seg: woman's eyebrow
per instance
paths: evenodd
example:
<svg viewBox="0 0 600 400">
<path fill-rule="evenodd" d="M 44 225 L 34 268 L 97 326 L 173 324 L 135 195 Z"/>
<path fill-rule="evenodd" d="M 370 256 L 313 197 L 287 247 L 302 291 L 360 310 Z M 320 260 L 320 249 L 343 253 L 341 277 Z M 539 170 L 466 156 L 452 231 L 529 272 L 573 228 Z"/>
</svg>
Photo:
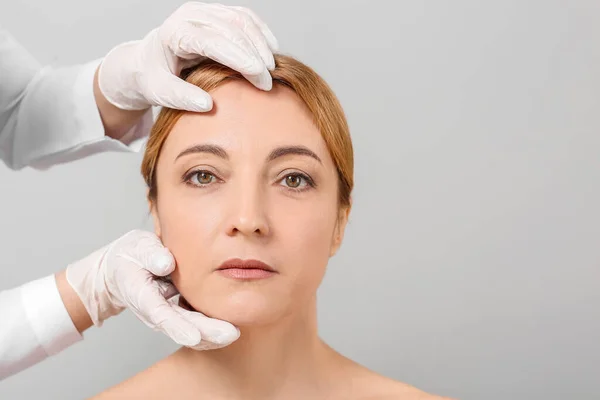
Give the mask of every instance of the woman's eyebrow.
<svg viewBox="0 0 600 400">
<path fill-rule="evenodd" d="M 272 150 L 266 160 L 270 162 L 278 158 L 290 155 L 299 155 L 311 157 L 322 164 L 321 160 L 315 152 L 304 146 L 282 146 L 284 147 L 279 147 Z M 176 157 L 175 161 L 183 156 L 200 153 L 206 153 L 214 155 L 224 159 L 228 161 L 229 156 L 225 149 L 217 145 L 205 144 L 196 144 L 184 150 Z"/>
<path fill-rule="evenodd" d="M 279 147 L 275 149 L 271 152 L 267 158 L 268 163 L 269 162 L 281 157 L 289 155 L 298 155 L 307 156 L 313 158 L 322 164 L 321 160 L 315 152 L 306 147 L 302 146 L 286 146 L 284 147 Z"/>
<path fill-rule="evenodd" d="M 184 150 L 176 157 L 175 161 L 181 157 L 188 155 L 199 153 L 205 153 L 212 154 L 221 158 L 228 160 L 229 158 L 228 154 L 225 149 L 221 147 L 216 145 L 204 144 L 199 144 L 190 147 Z"/>
</svg>

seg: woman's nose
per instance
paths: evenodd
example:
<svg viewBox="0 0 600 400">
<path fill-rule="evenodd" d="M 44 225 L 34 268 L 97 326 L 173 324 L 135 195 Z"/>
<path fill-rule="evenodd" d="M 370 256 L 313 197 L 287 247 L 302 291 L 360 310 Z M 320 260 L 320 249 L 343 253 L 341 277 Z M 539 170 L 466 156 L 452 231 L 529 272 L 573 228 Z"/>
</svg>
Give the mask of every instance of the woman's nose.
<svg viewBox="0 0 600 400">
<path fill-rule="evenodd" d="M 228 230 L 228 234 L 232 236 L 236 234 L 266 236 L 270 233 L 268 218 L 268 213 L 264 190 L 257 185 L 243 185 L 232 194 L 233 198 L 231 204 L 231 221 Z"/>
</svg>

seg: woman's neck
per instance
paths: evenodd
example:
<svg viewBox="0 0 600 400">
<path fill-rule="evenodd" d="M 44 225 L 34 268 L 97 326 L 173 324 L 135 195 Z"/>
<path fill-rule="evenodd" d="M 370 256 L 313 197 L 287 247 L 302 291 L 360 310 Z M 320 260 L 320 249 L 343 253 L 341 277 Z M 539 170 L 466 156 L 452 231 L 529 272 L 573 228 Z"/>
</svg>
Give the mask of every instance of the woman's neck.
<svg viewBox="0 0 600 400">
<path fill-rule="evenodd" d="M 213 397 L 253 399 L 286 398 L 310 398 L 311 393 L 327 391 L 326 386 L 330 379 L 331 364 L 341 357 L 319 339 L 317 331 L 316 304 L 312 304 L 302 313 L 295 313 L 279 321 L 275 325 L 242 328 L 240 338 L 231 345 L 221 349 L 202 352 L 184 348 L 175 353 L 174 357 L 184 364 L 186 373 L 199 377 L 203 392 L 210 386 Z"/>
</svg>

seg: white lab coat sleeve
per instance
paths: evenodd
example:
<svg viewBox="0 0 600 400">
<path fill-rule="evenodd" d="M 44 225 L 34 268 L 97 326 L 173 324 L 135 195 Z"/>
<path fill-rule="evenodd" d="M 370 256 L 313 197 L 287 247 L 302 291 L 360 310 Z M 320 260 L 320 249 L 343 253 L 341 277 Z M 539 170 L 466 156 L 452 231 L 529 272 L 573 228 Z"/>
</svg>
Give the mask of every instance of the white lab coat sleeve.
<svg viewBox="0 0 600 400">
<path fill-rule="evenodd" d="M 52 275 L 47 277 L 31 282 L 17 288 L 0 292 L 0 380 L 23 370 L 59 352 L 82 339 L 82 335 L 76 329 L 62 301 L 56 284 L 55 277 Z"/>
<path fill-rule="evenodd" d="M 106 136 L 93 93 L 93 81 L 95 72 L 101 60 L 96 60 L 86 64 L 59 68 L 42 67 L 7 31 L 0 28 L 0 157 L 8 167 L 15 170 L 28 166 L 38 169 L 47 169 L 53 165 L 71 161 L 105 151 L 130 152 L 138 152 L 144 145 L 153 122 L 152 108 L 148 110 L 138 124 L 134 127 L 118 141 Z"/>
</svg>

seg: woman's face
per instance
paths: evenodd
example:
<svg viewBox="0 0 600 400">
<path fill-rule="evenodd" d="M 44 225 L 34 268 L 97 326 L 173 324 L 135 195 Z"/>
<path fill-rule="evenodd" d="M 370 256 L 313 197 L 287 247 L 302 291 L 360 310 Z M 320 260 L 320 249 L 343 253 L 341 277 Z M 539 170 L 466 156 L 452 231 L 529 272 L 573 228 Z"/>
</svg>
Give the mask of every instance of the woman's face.
<svg viewBox="0 0 600 400">
<path fill-rule="evenodd" d="M 277 85 L 269 92 L 260 91 L 243 81 L 228 81 L 213 91 L 214 107 L 210 113 L 185 113 L 177 123 L 164 143 L 156 169 L 158 196 L 152 208 L 156 232 L 175 257 L 178 266 L 171 277 L 183 297 L 197 310 L 210 316 L 243 326 L 271 323 L 311 303 L 323 276 L 328 259 L 335 253 L 341 242 L 349 211 L 338 206 L 338 178 L 336 169 L 325 143 L 308 110 L 296 94 L 288 88 Z M 239 260 L 263 262 L 266 266 L 250 261 L 243 265 Z"/>
</svg>

